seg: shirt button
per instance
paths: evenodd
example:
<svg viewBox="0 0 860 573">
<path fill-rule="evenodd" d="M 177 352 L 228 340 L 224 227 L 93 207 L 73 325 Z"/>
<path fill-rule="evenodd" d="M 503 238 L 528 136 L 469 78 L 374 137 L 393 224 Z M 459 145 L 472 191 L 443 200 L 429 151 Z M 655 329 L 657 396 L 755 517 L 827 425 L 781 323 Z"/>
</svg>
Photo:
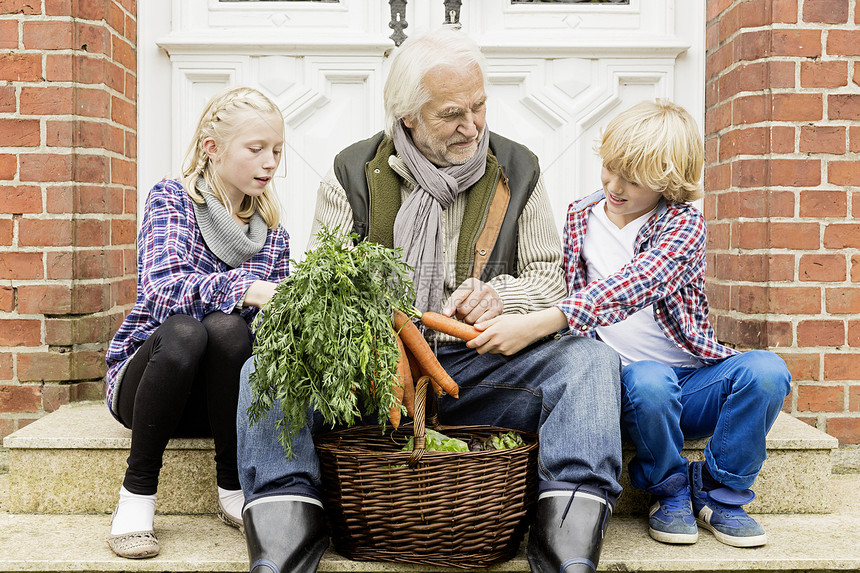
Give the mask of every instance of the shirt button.
<svg viewBox="0 0 860 573">
<path fill-rule="evenodd" d="M 487 253 L 486 249 L 481 249 L 480 248 L 479 253 L 481 256 L 485 256 Z"/>
<path fill-rule="evenodd" d="M 662 312 L 658 309 L 656 309 L 654 313 L 658 315 Z"/>
<path fill-rule="evenodd" d="M 379 170 L 378 168 L 374 170 L 375 175 L 376 174 L 379 174 L 380 172 L 380 168 Z"/>
<path fill-rule="evenodd" d="M 584 325 L 580 327 L 580 330 L 583 331 L 587 331 L 588 329 L 588 327 Z"/>
</svg>

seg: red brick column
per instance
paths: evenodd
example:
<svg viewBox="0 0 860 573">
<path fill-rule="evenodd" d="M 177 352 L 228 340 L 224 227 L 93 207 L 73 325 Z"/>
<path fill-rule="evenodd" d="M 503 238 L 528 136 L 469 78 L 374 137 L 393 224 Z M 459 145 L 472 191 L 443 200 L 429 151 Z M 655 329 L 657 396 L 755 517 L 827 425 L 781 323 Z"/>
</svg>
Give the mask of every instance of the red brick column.
<svg viewBox="0 0 860 573">
<path fill-rule="evenodd" d="M 709 223 L 709 289 L 711 317 L 720 338 L 741 348 L 770 348 L 786 359 L 793 376 L 793 391 L 783 409 L 838 438 L 842 444 L 860 444 L 860 223 L 854 219 L 860 214 L 860 126 L 860 11 L 853 0 L 707 0 L 705 213 Z"/>
<path fill-rule="evenodd" d="M 104 349 L 135 296 L 136 125 L 136 0 L 0 0 L 0 438 L 68 401 L 103 397 Z"/>
</svg>

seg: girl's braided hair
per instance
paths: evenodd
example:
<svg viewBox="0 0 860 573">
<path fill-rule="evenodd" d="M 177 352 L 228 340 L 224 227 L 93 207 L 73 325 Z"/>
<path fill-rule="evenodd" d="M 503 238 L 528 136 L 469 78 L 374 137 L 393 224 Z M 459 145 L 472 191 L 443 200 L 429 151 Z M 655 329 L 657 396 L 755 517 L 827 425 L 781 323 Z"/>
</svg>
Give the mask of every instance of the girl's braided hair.
<svg viewBox="0 0 860 573">
<path fill-rule="evenodd" d="M 280 109 L 267 97 L 258 90 L 247 87 L 233 87 L 214 95 L 200 117 L 193 137 L 185 154 L 182 172 L 182 183 L 189 196 L 197 203 L 203 203 L 204 199 L 196 186 L 199 177 L 203 177 L 212 193 L 229 211 L 232 207 L 224 190 L 224 186 L 215 169 L 211 167 L 209 157 L 204 148 L 204 141 L 211 137 L 215 140 L 219 149 L 226 149 L 229 143 L 245 123 L 249 114 L 265 118 L 275 116 L 281 120 L 277 122 L 268 122 L 274 130 L 283 131 L 282 115 Z M 278 225 L 280 216 L 278 204 L 270 181 L 259 197 L 245 196 L 239 209 L 238 216 L 248 219 L 255 211 L 259 212 L 269 227 L 274 228 Z"/>
</svg>

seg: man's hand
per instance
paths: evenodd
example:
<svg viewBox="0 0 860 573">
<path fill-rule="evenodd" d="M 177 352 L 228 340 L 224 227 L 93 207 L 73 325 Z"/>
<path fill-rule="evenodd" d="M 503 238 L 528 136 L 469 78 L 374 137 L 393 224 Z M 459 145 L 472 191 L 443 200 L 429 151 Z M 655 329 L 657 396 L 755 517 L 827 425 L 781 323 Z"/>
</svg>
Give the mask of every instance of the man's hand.
<svg viewBox="0 0 860 573">
<path fill-rule="evenodd" d="M 475 349 L 480 355 L 487 352 L 508 355 L 512 355 L 545 336 L 562 329 L 567 325 L 567 320 L 563 312 L 554 306 L 550 308 L 524 315 L 514 314 L 499 316 L 489 320 L 476 323 L 475 327 L 483 332 L 475 338 L 467 342 L 465 346 Z"/>
<path fill-rule="evenodd" d="M 475 278 L 468 278 L 452 294 L 443 306 L 442 313 L 447 316 L 455 316 L 470 324 L 474 324 L 480 321 L 486 321 L 502 314 L 503 308 L 503 303 L 497 291 L 487 284 Z"/>
</svg>

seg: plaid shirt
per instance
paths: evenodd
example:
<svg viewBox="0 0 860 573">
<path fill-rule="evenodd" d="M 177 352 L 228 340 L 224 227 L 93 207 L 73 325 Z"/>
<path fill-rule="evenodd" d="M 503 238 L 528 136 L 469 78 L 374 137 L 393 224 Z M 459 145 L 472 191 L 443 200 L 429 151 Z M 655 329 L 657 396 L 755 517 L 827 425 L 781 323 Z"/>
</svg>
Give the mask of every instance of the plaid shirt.
<svg viewBox="0 0 860 573">
<path fill-rule="evenodd" d="M 639 231 L 634 247 L 635 256 L 628 264 L 611 276 L 588 283 L 586 266 L 581 256 L 582 243 L 585 236 L 588 216 L 593 206 L 605 197 L 602 190 L 570 205 L 564 231 L 564 253 L 570 295 L 556 305 L 567 317 L 571 333 L 595 337 L 594 327 L 613 324 L 623 320 L 635 312 L 650 305 L 654 305 L 654 316 L 665 336 L 679 347 L 706 364 L 712 364 L 739 352 L 719 343 L 708 320 L 708 304 L 704 288 L 706 231 L 704 217 L 691 205 L 661 203 L 657 211 Z"/>
<path fill-rule="evenodd" d="M 214 255 L 205 243 L 196 222 L 192 201 L 178 180 L 161 180 L 149 193 L 137 242 L 138 262 L 137 301 L 111 341 L 106 355 L 107 371 L 107 403 L 111 407 L 118 376 L 126 362 L 160 324 L 173 314 L 185 314 L 201 320 L 208 314 L 218 311 L 231 314 L 253 281 L 264 280 L 279 283 L 287 277 L 289 270 L 289 236 L 281 226 L 268 231 L 265 243 L 260 251 L 235 269 L 228 266 Z M 241 314 L 249 324 L 260 309 L 248 306 Z"/>
</svg>

